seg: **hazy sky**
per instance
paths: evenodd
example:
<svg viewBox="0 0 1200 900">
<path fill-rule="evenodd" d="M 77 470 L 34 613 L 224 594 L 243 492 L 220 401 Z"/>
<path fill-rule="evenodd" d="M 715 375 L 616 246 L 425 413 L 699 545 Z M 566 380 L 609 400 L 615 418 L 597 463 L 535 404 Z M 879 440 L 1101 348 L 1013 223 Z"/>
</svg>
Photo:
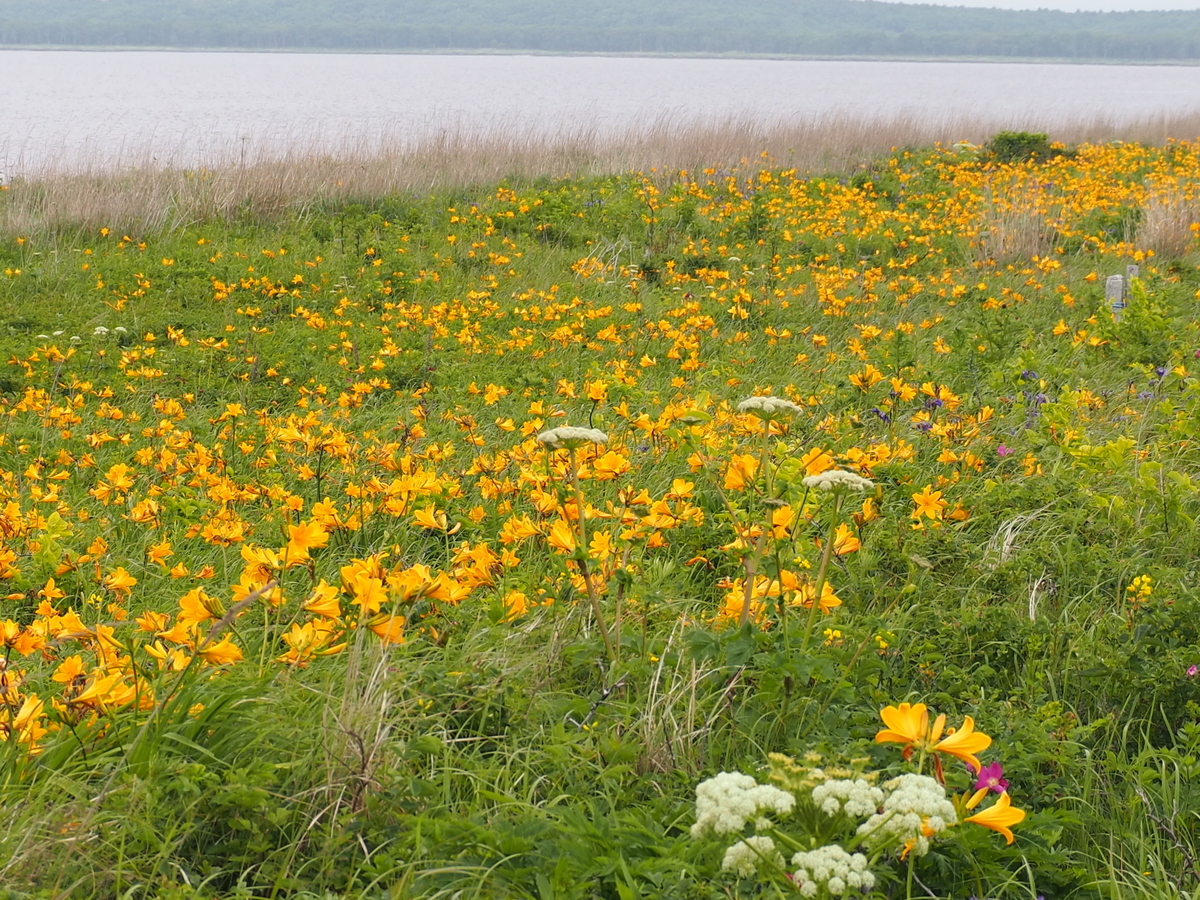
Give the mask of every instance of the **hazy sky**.
<svg viewBox="0 0 1200 900">
<path fill-rule="evenodd" d="M 1200 10 L 1200 0 L 922 0 L 924 2 L 947 6 L 961 6 L 1015 9 L 1053 9 L 1071 11 L 1120 11 L 1143 10 Z M 906 2 L 906 0 L 890 0 L 890 2 Z"/>
</svg>

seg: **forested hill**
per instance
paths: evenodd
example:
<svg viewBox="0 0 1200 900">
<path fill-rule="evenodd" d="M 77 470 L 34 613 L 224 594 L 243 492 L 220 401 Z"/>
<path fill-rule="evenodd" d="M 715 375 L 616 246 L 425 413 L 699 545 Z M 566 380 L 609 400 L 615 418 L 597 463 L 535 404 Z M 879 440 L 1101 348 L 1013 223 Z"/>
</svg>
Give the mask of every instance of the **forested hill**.
<svg viewBox="0 0 1200 900">
<path fill-rule="evenodd" d="M 1053 11 L 1016 11 L 882 3 L 869 0 L 503 0 L 0 0 L 0 45 L 367 50 L 525 51 L 696 54 L 783 54 L 825 56 L 1046 58 L 1087 60 L 1200 60 L 1200 12 L 1069 13 Z"/>
</svg>

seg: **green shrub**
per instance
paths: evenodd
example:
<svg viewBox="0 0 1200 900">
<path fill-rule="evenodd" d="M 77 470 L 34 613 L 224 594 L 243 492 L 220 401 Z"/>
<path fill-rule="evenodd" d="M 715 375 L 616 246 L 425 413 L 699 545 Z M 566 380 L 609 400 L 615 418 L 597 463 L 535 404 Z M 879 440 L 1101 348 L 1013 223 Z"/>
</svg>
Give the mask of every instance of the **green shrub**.
<svg viewBox="0 0 1200 900">
<path fill-rule="evenodd" d="M 1020 131 L 1002 131 L 995 134 L 986 146 L 993 158 L 1000 163 L 1022 162 L 1034 158 L 1046 159 L 1054 154 L 1046 134 Z"/>
</svg>

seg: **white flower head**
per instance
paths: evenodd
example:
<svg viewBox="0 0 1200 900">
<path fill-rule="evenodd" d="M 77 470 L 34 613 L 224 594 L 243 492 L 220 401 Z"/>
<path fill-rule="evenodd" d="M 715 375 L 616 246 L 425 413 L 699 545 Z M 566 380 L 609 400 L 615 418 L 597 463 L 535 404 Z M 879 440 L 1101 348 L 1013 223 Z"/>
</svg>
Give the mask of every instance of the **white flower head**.
<svg viewBox="0 0 1200 900">
<path fill-rule="evenodd" d="M 781 870 L 784 865 L 784 859 L 777 849 L 773 839 L 767 836 L 751 836 L 729 847 L 724 856 L 722 863 L 722 871 L 731 871 L 742 877 L 752 877 L 764 863 Z"/>
<path fill-rule="evenodd" d="M 608 435 L 604 432 L 597 429 L 572 426 L 561 426 L 539 433 L 537 437 L 538 441 L 553 449 L 567 448 L 574 449 L 586 443 L 604 444 L 608 442 Z"/>
<path fill-rule="evenodd" d="M 823 886 L 830 895 L 842 895 L 848 888 L 868 890 L 874 887 L 875 877 L 867 867 L 868 863 L 866 856 L 860 853 L 850 854 L 837 844 L 825 846 L 812 851 L 795 853 L 791 861 L 796 870 L 793 874 L 794 882 L 803 896 L 814 897 Z"/>
<path fill-rule="evenodd" d="M 914 856 L 922 856 L 928 852 L 931 838 L 944 829 L 957 823 L 957 814 L 953 805 L 946 797 L 944 787 L 931 777 L 908 772 L 882 785 L 886 795 L 880 812 L 870 817 L 858 830 L 872 847 L 895 842 L 905 845 Z"/>
<path fill-rule="evenodd" d="M 786 412 L 800 413 L 804 411 L 802 407 L 788 400 L 771 396 L 754 396 L 740 402 L 737 407 L 738 412 L 751 414 L 763 420 L 771 420 Z"/>
<path fill-rule="evenodd" d="M 697 839 L 710 831 L 716 834 L 732 834 L 741 832 L 748 821 L 757 820 L 764 813 L 789 814 L 795 806 L 795 798 L 792 794 L 770 785 L 759 784 L 750 776 L 734 772 L 724 772 L 698 784 L 696 791 L 696 821 L 691 830 L 692 836 Z"/>
<path fill-rule="evenodd" d="M 842 469 L 832 469 L 820 474 L 807 476 L 801 481 L 804 486 L 812 489 L 830 492 L 837 491 L 865 491 L 873 489 L 876 485 L 872 481 L 856 474 Z"/>
<path fill-rule="evenodd" d="M 859 818 L 875 814 L 885 798 L 882 790 L 869 784 L 865 779 L 831 779 L 815 786 L 812 791 L 813 804 L 832 817 L 841 812 L 853 817 Z"/>
</svg>

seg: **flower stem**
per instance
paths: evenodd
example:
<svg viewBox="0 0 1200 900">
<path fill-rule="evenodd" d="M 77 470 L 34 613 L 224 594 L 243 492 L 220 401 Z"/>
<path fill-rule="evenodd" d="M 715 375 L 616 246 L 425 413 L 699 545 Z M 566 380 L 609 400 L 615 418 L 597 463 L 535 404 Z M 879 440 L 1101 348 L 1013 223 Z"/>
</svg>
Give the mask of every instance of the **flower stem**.
<svg viewBox="0 0 1200 900">
<path fill-rule="evenodd" d="M 578 477 L 578 466 L 575 448 L 571 447 L 567 450 L 569 454 L 571 480 L 576 502 L 577 528 L 580 543 L 576 557 L 586 588 L 595 621 L 610 661 L 615 664 L 617 660 L 617 655 L 605 623 L 597 591 L 588 564 L 588 541 L 585 517 L 585 503 Z"/>
<path fill-rule="evenodd" d="M 814 595 L 809 611 L 806 628 L 802 643 L 802 652 L 806 652 L 809 648 L 823 590 L 827 581 L 829 564 L 833 553 L 834 541 L 843 499 L 842 493 L 836 493 L 834 509 L 830 521 L 814 588 Z"/>
</svg>

